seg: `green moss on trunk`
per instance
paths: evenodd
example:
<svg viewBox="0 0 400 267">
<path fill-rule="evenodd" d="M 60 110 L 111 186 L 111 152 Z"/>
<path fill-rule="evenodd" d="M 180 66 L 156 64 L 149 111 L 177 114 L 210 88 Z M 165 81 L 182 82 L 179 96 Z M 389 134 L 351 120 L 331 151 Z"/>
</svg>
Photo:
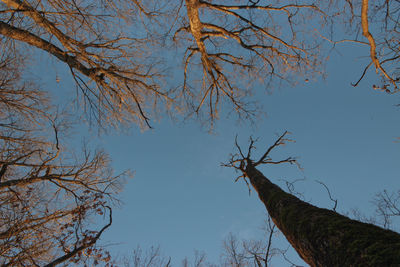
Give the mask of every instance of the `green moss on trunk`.
<svg viewBox="0 0 400 267">
<path fill-rule="evenodd" d="M 400 234 L 392 231 L 383 229 L 374 225 L 360 222 L 341 215 L 333 211 L 313 206 L 282 190 L 276 185 L 271 182 L 253 166 L 249 164 L 246 169 L 246 173 L 274 222 L 303 259 L 312 266 L 400 266 Z"/>
</svg>

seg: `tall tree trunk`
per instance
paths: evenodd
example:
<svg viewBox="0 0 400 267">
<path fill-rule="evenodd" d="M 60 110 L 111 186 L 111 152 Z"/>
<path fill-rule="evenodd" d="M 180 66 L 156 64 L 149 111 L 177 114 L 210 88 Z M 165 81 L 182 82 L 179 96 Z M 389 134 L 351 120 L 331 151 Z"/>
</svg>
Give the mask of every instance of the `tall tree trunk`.
<svg viewBox="0 0 400 267">
<path fill-rule="evenodd" d="M 245 172 L 252 185 L 258 193 L 260 199 L 265 205 L 272 219 L 304 261 L 313 266 L 400 266 L 400 234 L 392 231 L 383 229 L 374 225 L 360 222 L 341 215 L 331 210 L 316 207 L 303 201 L 292 195 L 285 192 L 279 187 L 274 184 L 255 168 L 254 164 L 248 161 Z"/>
</svg>

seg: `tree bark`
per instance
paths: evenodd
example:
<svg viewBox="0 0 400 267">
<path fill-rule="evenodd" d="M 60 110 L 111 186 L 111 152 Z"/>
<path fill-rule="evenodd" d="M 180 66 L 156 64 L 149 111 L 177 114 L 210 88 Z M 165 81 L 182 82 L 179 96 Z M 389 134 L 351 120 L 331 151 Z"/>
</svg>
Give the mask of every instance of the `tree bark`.
<svg viewBox="0 0 400 267">
<path fill-rule="evenodd" d="M 333 211 L 317 207 L 303 201 L 292 195 L 285 192 L 269 180 L 251 164 L 247 164 L 245 172 L 258 194 L 260 199 L 265 205 L 272 219 L 298 253 L 302 259 L 311 266 L 400 266 L 400 234 L 369 224 L 350 219 Z"/>
</svg>

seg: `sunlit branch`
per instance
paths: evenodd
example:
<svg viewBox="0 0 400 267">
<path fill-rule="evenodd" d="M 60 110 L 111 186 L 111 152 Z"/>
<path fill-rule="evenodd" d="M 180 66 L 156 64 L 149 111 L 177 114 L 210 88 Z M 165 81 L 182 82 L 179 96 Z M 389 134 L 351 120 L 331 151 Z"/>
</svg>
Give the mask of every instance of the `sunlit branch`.
<svg viewBox="0 0 400 267">
<path fill-rule="evenodd" d="M 377 55 L 377 47 L 376 42 L 369 29 L 369 20 L 368 15 L 369 1 L 367 0 L 363 0 L 362 2 L 361 19 L 361 23 L 362 27 L 363 35 L 368 39 L 370 47 L 370 56 L 371 60 L 375 67 L 377 72 L 381 72 L 381 73 L 394 87 L 394 88 L 395 93 L 398 89 L 396 82 L 386 71 L 382 66 L 380 61 Z"/>
</svg>

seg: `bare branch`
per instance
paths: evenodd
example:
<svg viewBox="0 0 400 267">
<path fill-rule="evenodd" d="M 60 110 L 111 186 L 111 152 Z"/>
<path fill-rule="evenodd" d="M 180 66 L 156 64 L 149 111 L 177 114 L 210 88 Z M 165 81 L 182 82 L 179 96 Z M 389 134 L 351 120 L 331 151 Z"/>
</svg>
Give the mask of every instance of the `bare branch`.
<svg viewBox="0 0 400 267">
<path fill-rule="evenodd" d="M 376 70 L 381 72 L 382 75 L 389 81 L 394 86 L 394 90 L 397 91 L 398 89 L 396 82 L 385 70 L 382 66 L 377 56 L 376 48 L 377 46 L 374 38 L 370 32 L 369 30 L 368 11 L 369 1 L 367 0 L 363 0 L 362 3 L 361 18 L 363 34 L 368 40 L 370 45 L 370 55 L 372 63 L 375 65 Z"/>
<path fill-rule="evenodd" d="M 271 146 L 270 146 L 264 154 L 254 165 L 255 166 L 259 165 L 260 164 L 265 163 L 265 161 L 269 154 L 273 149 L 277 147 L 285 144 L 285 140 L 284 137 L 290 132 L 286 131 L 275 141 L 275 143 Z"/>
<path fill-rule="evenodd" d="M 75 248 L 75 249 L 68 253 L 58 258 L 45 266 L 48 267 L 52 267 L 62 263 L 72 258 L 78 254 L 80 252 L 95 244 L 105 230 L 111 226 L 112 222 L 112 211 L 111 207 L 105 207 L 108 209 L 109 213 L 109 221 L 94 237 L 90 237 L 88 242 L 83 241 L 83 244 Z"/>
<path fill-rule="evenodd" d="M 327 191 L 329 197 L 332 202 L 334 202 L 334 205 L 332 209 L 334 211 L 336 211 L 338 201 L 337 199 L 333 199 L 329 189 L 323 182 L 316 180 L 316 182 L 322 185 Z"/>
<path fill-rule="evenodd" d="M 270 5 L 252 4 L 226 5 L 198 0 L 186 0 L 186 16 L 189 21 L 177 29 L 174 35 L 174 41 L 182 43 L 189 49 L 197 52 L 185 53 L 183 92 L 189 108 L 194 107 L 193 113 L 198 117 L 205 113 L 207 119 L 212 123 L 217 118 L 221 103 L 228 101 L 237 115 L 249 119 L 253 118 L 258 111 L 256 104 L 247 102 L 246 98 L 250 93 L 250 85 L 258 78 L 265 81 L 265 77 L 275 77 L 291 83 L 287 77 L 294 73 L 304 73 L 315 68 L 319 64 L 317 58 L 318 45 L 305 39 L 297 39 L 296 31 L 305 32 L 301 25 L 307 10 L 317 13 L 323 17 L 328 16 L 316 5 L 291 4 L 274 7 Z M 282 26 L 264 19 L 266 16 L 270 16 L 272 20 L 283 21 Z M 287 28 L 292 33 L 288 35 L 281 34 L 281 28 Z M 194 86 L 189 88 L 188 83 L 198 83 L 199 90 Z M 177 38 L 184 35 L 192 39 Z M 202 73 L 201 77 L 196 78 L 196 73 Z"/>
</svg>

